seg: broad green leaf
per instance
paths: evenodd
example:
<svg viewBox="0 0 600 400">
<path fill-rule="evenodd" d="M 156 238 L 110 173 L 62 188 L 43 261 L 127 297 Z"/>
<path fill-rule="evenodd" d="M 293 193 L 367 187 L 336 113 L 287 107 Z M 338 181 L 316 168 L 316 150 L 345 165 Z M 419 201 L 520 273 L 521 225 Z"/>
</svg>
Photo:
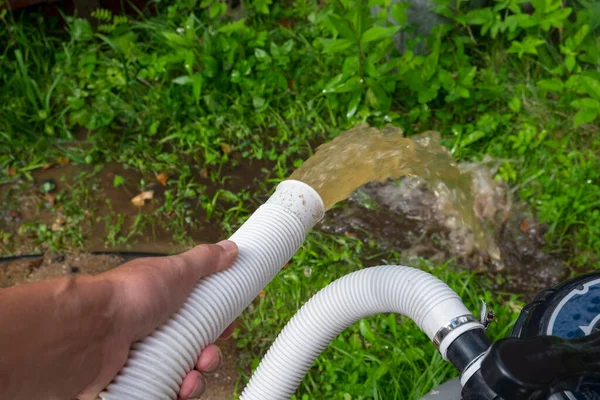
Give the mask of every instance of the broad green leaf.
<svg viewBox="0 0 600 400">
<path fill-rule="evenodd" d="M 481 8 L 483 9 L 472 10 L 462 17 L 458 18 L 462 23 L 469 25 L 482 25 L 488 23 L 492 23 L 495 19 L 495 14 L 491 8 Z"/>
<path fill-rule="evenodd" d="M 598 99 L 600 99 L 600 81 L 597 80 L 589 76 L 581 76 L 581 83 L 583 88 L 589 95 Z"/>
<path fill-rule="evenodd" d="M 193 40 L 196 35 L 195 28 L 195 17 L 192 13 L 187 19 L 185 25 L 185 35 L 188 40 Z"/>
<path fill-rule="evenodd" d="M 381 379 L 389 370 L 389 366 L 387 362 L 383 361 L 378 367 L 376 370 L 372 379 L 377 380 Z"/>
<path fill-rule="evenodd" d="M 573 37 L 576 46 L 579 46 L 583 41 L 590 31 L 590 26 L 586 24 L 587 25 L 583 25 Z"/>
<path fill-rule="evenodd" d="M 468 89 L 460 86 L 459 86 L 455 88 L 456 94 L 456 95 L 461 98 L 468 98 L 470 97 L 470 93 Z"/>
<path fill-rule="evenodd" d="M 546 42 L 544 40 L 538 39 L 531 36 L 527 36 L 521 42 L 517 41 L 512 41 L 510 48 L 506 51 L 509 53 L 518 53 L 520 59 L 525 54 L 538 55 L 536 47 Z"/>
<path fill-rule="evenodd" d="M 565 57 L 564 64 L 568 71 L 571 72 L 572 72 L 576 65 L 576 61 L 574 56 L 570 54 Z"/>
<path fill-rule="evenodd" d="M 113 181 L 113 186 L 114 188 L 118 188 L 120 186 L 124 185 L 125 181 L 125 178 L 119 175 L 115 175 Z"/>
<path fill-rule="evenodd" d="M 332 91 L 334 90 L 332 89 L 338 86 L 343 82 L 345 78 L 343 74 L 339 74 L 336 76 L 330 81 L 326 84 L 323 91 L 326 93 Z"/>
<path fill-rule="evenodd" d="M 462 141 L 461 139 L 460 145 L 463 147 L 467 146 L 475 142 L 480 140 L 486 136 L 485 132 L 481 130 L 476 130 L 468 134 Z"/>
<path fill-rule="evenodd" d="M 347 49 L 356 44 L 356 42 L 351 40 L 345 39 L 328 39 L 320 38 L 320 42 L 323 46 L 323 53 L 329 53 L 331 54 L 341 52 Z"/>
<path fill-rule="evenodd" d="M 358 109 L 360 102 L 362 98 L 362 90 L 356 90 L 352 95 L 352 97 L 349 103 L 347 112 L 346 117 L 349 118 L 353 117 Z"/>
<path fill-rule="evenodd" d="M 576 126 L 593 121 L 598 115 L 600 110 L 596 110 L 585 108 L 583 108 L 578 111 L 575 116 L 574 121 L 574 125 Z"/>
<path fill-rule="evenodd" d="M 265 63 L 269 63 L 271 60 L 271 58 L 268 53 L 264 50 L 259 48 L 255 48 L 254 53 L 255 57 L 260 61 Z"/>
<path fill-rule="evenodd" d="M 82 108 L 80 109 L 71 111 L 69 114 L 68 122 L 69 120 L 69 126 L 71 127 L 75 125 L 86 126 L 88 123 L 90 119 L 90 113 L 88 109 L 86 108 Z"/>
<path fill-rule="evenodd" d="M 367 78 L 367 81 L 369 88 L 367 91 L 367 99 L 373 108 L 382 111 L 387 111 L 391 105 L 391 101 L 388 95 L 385 91 L 382 86 L 373 79 Z"/>
<path fill-rule="evenodd" d="M 411 3 L 409 2 L 399 2 L 392 5 L 391 10 L 391 15 L 397 24 L 403 27 L 407 25 L 407 14 L 406 10 L 410 7 Z"/>
<path fill-rule="evenodd" d="M 562 81 L 557 78 L 550 78 L 552 79 L 542 80 L 538 81 L 537 85 L 541 88 L 543 89 L 550 90 L 555 92 L 560 93 L 564 90 L 564 84 Z"/>
<path fill-rule="evenodd" d="M 74 41 L 82 41 L 91 40 L 93 37 L 93 31 L 90 24 L 86 19 L 80 18 L 76 18 L 70 27 L 70 31 L 71 37 Z"/>
<path fill-rule="evenodd" d="M 540 26 L 544 31 L 548 31 L 552 27 L 557 28 L 561 28 L 564 24 L 564 23 L 572 12 L 571 8 L 566 7 L 555 11 L 543 17 L 542 22 L 541 20 Z"/>
<path fill-rule="evenodd" d="M 359 329 L 362 336 L 367 340 L 371 342 L 375 342 L 376 338 L 371 329 L 371 328 L 368 323 L 365 319 L 361 319 L 359 325 Z"/>
<path fill-rule="evenodd" d="M 170 45 L 177 46 L 190 47 L 193 43 L 187 39 L 187 38 L 176 33 L 170 32 L 163 32 L 163 36 L 166 38 Z"/>
<path fill-rule="evenodd" d="M 590 98 L 581 98 L 583 99 L 578 99 L 571 102 L 571 106 L 578 108 L 582 108 L 595 109 L 599 112 L 600 112 L 600 102 L 597 100 Z"/>
<path fill-rule="evenodd" d="M 272 4 L 272 0 L 253 0 L 252 3 L 253 7 L 260 13 L 267 15 L 270 13 L 269 6 L 270 5 Z"/>
<path fill-rule="evenodd" d="M 402 28 L 399 26 L 393 26 L 391 27 L 373 27 L 364 32 L 361 38 L 361 43 L 367 43 L 380 40 L 391 37 Z"/>
<path fill-rule="evenodd" d="M 361 79 L 358 77 L 351 77 L 351 78 L 334 86 L 327 89 L 328 92 L 339 93 L 343 93 L 353 91 L 358 89 L 362 87 Z"/>
<path fill-rule="evenodd" d="M 257 109 L 258 109 L 262 108 L 265 104 L 266 102 L 264 98 L 256 96 L 255 95 L 252 99 L 253 106 Z"/>
<path fill-rule="evenodd" d="M 521 100 L 517 97 L 513 97 L 510 101 L 508 105 L 512 112 L 518 113 L 521 109 Z"/>
<path fill-rule="evenodd" d="M 459 76 L 457 80 L 458 82 L 461 86 L 470 87 L 472 86 L 474 77 L 475 77 L 477 69 L 477 67 L 473 66 L 474 67 L 466 68 L 461 68 L 459 71 Z"/>
<path fill-rule="evenodd" d="M 342 38 L 352 40 L 356 40 L 356 35 L 350 25 L 348 21 L 334 14 L 330 14 L 328 19 L 329 21 Z"/>
<path fill-rule="evenodd" d="M 209 11 L 209 18 L 213 19 L 217 17 L 221 12 L 223 4 L 219 2 L 215 2 L 210 6 Z"/>
<path fill-rule="evenodd" d="M 428 81 L 434 75 L 438 68 L 438 63 L 440 51 L 441 42 L 438 38 L 434 43 L 431 53 L 427 56 L 423 65 L 422 71 L 422 77 L 423 81 Z"/>
</svg>

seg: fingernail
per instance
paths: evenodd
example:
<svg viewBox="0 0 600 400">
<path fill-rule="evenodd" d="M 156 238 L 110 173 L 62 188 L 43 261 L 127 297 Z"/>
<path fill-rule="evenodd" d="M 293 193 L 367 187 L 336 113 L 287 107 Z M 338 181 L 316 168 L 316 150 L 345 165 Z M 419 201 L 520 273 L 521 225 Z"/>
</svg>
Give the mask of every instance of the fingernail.
<svg viewBox="0 0 600 400">
<path fill-rule="evenodd" d="M 237 247 L 235 243 L 229 240 L 224 240 L 219 242 L 218 241 L 217 245 L 224 249 L 226 252 L 230 252 L 238 250 L 237 249 Z"/>
<path fill-rule="evenodd" d="M 190 398 L 196 398 L 202 395 L 204 392 L 206 388 L 206 382 L 204 377 L 202 377 L 198 382 L 192 393 L 189 397 Z"/>
<path fill-rule="evenodd" d="M 210 375 L 216 372 L 219 368 L 221 364 L 222 360 L 222 353 L 220 349 L 219 348 L 218 355 L 211 365 L 207 367 L 205 371 L 202 372 L 205 374 Z"/>
</svg>

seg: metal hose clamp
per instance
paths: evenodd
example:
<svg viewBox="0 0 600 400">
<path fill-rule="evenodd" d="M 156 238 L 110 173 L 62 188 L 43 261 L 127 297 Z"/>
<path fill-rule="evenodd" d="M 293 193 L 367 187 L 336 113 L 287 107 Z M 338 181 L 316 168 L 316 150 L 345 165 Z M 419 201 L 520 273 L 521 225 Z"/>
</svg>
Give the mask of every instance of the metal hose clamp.
<svg viewBox="0 0 600 400">
<path fill-rule="evenodd" d="M 465 315 L 459 316 L 451 320 L 446 324 L 439 329 L 433 338 L 433 342 L 438 349 L 444 338 L 448 336 L 452 331 L 458 328 L 463 325 L 470 323 L 482 324 L 470 314 Z"/>
</svg>

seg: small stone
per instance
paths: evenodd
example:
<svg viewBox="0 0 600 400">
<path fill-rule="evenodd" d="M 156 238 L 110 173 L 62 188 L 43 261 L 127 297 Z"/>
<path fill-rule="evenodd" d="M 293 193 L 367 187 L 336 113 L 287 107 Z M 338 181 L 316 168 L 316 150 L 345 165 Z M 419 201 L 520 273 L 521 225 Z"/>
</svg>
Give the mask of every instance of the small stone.
<svg viewBox="0 0 600 400">
<path fill-rule="evenodd" d="M 51 258 L 51 263 L 60 263 L 64 262 L 65 258 L 63 255 L 58 255 Z"/>
</svg>

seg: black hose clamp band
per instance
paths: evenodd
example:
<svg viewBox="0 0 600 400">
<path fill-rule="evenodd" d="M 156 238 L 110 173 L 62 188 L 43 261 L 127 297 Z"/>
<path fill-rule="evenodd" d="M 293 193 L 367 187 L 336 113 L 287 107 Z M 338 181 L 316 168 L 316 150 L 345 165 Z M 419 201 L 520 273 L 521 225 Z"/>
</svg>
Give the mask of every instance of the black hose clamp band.
<svg viewBox="0 0 600 400">
<path fill-rule="evenodd" d="M 433 342 L 438 350 L 443 340 L 454 330 L 466 324 L 471 323 L 475 323 L 481 325 L 480 321 L 479 321 L 470 314 L 459 316 L 451 320 L 439 329 L 433 338 Z"/>
</svg>

